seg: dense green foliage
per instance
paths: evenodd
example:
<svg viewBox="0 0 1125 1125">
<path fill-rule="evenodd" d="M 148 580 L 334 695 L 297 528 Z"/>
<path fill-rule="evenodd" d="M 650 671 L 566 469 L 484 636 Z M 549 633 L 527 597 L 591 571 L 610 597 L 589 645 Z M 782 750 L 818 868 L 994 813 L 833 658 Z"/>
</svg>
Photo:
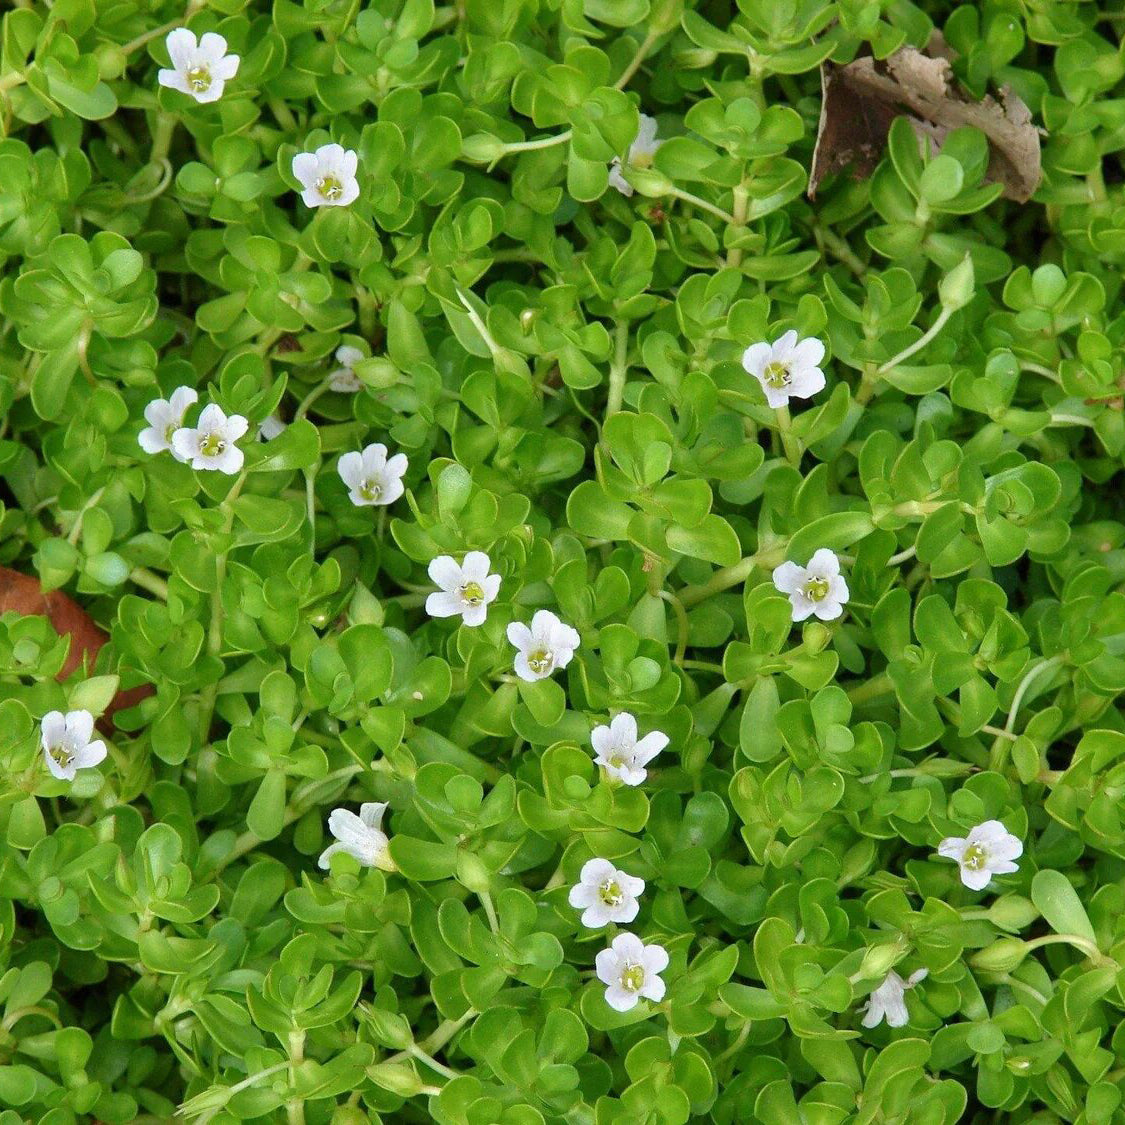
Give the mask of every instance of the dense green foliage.
<svg viewBox="0 0 1125 1125">
<path fill-rule="evenodd" d="M 1125 1122 L 1125 723 L 1115 701 L 1125 688 L 1125 419 L 1123 10 L 1111 3 L 755 0 L 190 0 L 13 0 L 0 39 L 0 561 L 76 598 L 111 637 L 92 667 L 58 680 L 67 644 L 43 617 L 0 615 L 0 1124 L 133 1121 L 550 1125 Z M 1043 183 L 1027 204 L 1002 198 L 983 133 L 958 128 L 935 155 L 900 118 L 871 177 L 830 176 L 806 199 L 820 109 L 819 65 L 927 45 L 936 27 L 957 56 L 952 68 L 974 96 L 1010 87 L 1043 128 Z M 789 332 L 825 343 L 824 388 L 774 410 L 741 357 Z M 771 573 L 825 548 L 838 556 L 850 595 L 839 617 L 798 622 Z M 635 920 L 586 928 L 568 895 L 595 857 L 645 881 Z M 650 998 L 611 1008 L 594 958 L 625 932 L 669 954 Z M 484 624 L 428 615 L 433 559 L 485 551 L 500 593 L 471 584 Z M 623 711 L 669 741 L 633 780 L 595 763 L 592 731 Z M 1020 855 L 982 889 L 938 845 L 989 821 Z M 140 440 L 147 408 L 180 386 L 199 393 L 184 430 L 202 468 Z M 232 77 L 169 58 L 169 32 L 219 32 L 240 60 Z M 371 852 L 332 848 L 329 815 L 387 803 Z M 100 724 L 97 745 L 61 747 L 62 710 L 104 716 L 120 687 L 154 690 Z M 579 634 L 553 665 L 518 628 L 548 609 Z M 346 167 L 299 160 L 334 141 L 358 155 L 356 200 Z M 357 457 L 376 442 L 408 462 L 400 496 L 393 467 Z M 659 146 L 631 145 L 654 116 Z M 191 429 L 208 403 L 218 430 Z"/>
</svg>

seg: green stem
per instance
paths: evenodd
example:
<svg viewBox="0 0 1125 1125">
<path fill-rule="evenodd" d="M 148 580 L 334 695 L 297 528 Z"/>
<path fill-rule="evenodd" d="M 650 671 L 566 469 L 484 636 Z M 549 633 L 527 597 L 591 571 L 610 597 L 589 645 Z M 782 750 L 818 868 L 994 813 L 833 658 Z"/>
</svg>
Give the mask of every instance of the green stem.
<svg viewBox="0 0 1125 1125">
<path fill-rule="evenodd" d="M 168 582 L 147 568 L 137 567 L 130 572 L 129 578 L 136 585 L 148 591 L 162 600 L 167 601 L 169 594 Z"/>
<path fill-rule="evenodd" d="M 848 698 L 853 705 L 861 704 L 889 693 L 895 689 L 888 673 L 884 672 L 847 691 Z"/>
<path fill-rule="evenodd" d="M 700 197 L 676 187 L 673 187 L 665 194 L 706 211 L 729 225 L 736 225 L 736 220 L 733 214 Z"/>
<path fill-rule="evenodd" d="M 706 583 L 692 587 L 686 587 L 679 592 L 678 597 L 683 607 L 687 609 L 723 591 L 743 583 L 760 563 L 759 554 L 743 558 L 739 563 L 719 569 Z"/>
<path fill-rule="evenodd" d="M 739 184 L 733 190 L 732 229 L 740 229 L 746 225 L 750 199 L 747 187 L 743 184 Z M 726 261 L 727 267 L 736 268 L 741 264 L 743 252 L 741 248 L 732 247 L 727 250 Z"/>
<path fill-rule="evenodd" d="M 75 521 L 67 537 L 67 542 L 72 546 L 76 545 L 81 535 L 85 515 L 91 509 L 96 506 L 106 491 L 104 485 L 93 493 L 76 515 Z"/>
<path fill-rule="evenodd" d="M 619 320 L 614 323 L 614 353 L 609 372 L 609 386 L 605 415 L 607 419 L 621 410 L 628 366 L 627 357 L 629 326 L 627 321 Z"/>
<path fill-rule="evenodd" d="M 931 327 L 915 342 L 881 365 L 875 372 L 877 377 L 881 377 L 928 345 L 940 332 L 952 315 L 954 310 L 943 306 L 938 316 Z"/>
<path fill-rule="evenodd" d="M 791 418 L 788 406 L 783 406 L 775 408 L 775 414 L 783 448 L 787 459 L 794 468 L 799 468 L 802 457 L 802 450 L 799 442 L 791 430 Z"/>
<path fill-rule="evenodd" d="M 221 660 L 223 618 L 222 590 L 225 579 L 228 547 L 225 541 L 215 558 L 216 584 L 211 596 L 207 654 Z M 214 679 L 205 689 L 201 699 L 201 707 L 199 719 L 199 734 L 201 745 L 206 743 L 217 698 L 219 681 Z M 233 505 L 240 494 L 248 476 L 245 469 L 237 479 L 220 505 L 220 509 L 224 514 L 223 540 L 228 536 L 233 525 L 234 513 Z"/>
<path fill-rule="evenodd" d="M 652 47 L 661 36 L 660 32 L 650 30 L 639 46 L 630 62 L 614 84 L 614 89 L 621 90 L 628 84 L 640 68 Z"/>
</svg>

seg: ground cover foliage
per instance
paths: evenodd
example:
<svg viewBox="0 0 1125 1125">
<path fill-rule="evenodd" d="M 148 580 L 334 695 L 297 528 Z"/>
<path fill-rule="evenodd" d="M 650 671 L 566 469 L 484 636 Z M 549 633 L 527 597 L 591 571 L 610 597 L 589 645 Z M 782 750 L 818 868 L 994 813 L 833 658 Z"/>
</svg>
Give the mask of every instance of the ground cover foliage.
<svg viewBox="0 0 1125 1125">
<path fill-rule="evenodd" d="M 1125 689 L 1123 338 L 1122 9 L 1113 3 L 730 0 L 455 0 L 15 0 L 0 33 L 0 563 L 6 565 L 0 633 L 0 1121 L 569 1123 L 1122 1122 L 1123 1036 Z"/>
</svg>

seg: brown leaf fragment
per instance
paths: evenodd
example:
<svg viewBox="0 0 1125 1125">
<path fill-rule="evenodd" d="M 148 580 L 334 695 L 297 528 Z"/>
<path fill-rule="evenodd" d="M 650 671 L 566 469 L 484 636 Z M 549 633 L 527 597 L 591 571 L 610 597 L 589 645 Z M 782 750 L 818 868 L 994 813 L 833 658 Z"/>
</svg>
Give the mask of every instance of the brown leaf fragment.
<svg viewBox="0 0 1125 1125">
<path fill-rule="evenodd" d="M 864 56 L 840 68 L 827 62 L 822 65 L 822 108 L 808 191 L 811 199 L 825 176 L 851 165 L 855 179 L 869 177 L 883 155 L 891 122 L 898 116 L 907 116 L 920 138 L 929 136 L 937 150 L 948 131 L 963 126 L 975 126 L 989 139 L 991 156 L 986 178 L 1002 185 L 1006 197 L 1023 203 L 1032 197 L 1041 179 L 1040 131 L 1032 124 L 1029 107 L 1007 87 L 1001 88 L 999 102 L 988 94 L 979 102 L 961 91 L 946 57 L 934 57 L 909 47 L 896 52 L 884 61 Z"/>
<path fill-rule="evenodd" d="M 61 681 L 67 679 L 78 668 L 92 669 L 98 652 L 109 638 L 77 602 L 58 590 L 44 592 L 37 580 L 7 567 L 0 566 L 0 614 L 13 611 L 23 616 L 46 616 L 58 635 L 69 637 L 70 643 L 65 662 L 57 677 Z M 153 692 L 151 685 L 141 684 L 136 687 L 118 692 L 106 712 L 106 719 L 118 710 L 132 706 Z"/>
</svg>

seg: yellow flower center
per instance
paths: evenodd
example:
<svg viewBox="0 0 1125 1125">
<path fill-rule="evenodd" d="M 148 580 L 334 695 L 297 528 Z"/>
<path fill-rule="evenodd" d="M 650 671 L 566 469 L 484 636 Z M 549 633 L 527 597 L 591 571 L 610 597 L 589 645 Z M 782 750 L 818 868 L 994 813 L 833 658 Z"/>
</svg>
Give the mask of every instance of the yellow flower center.
<svg viewBox="0 0 1125 1125">
<path fill-rule="evenodd" d="M 545 649 L 540 648 L 535 650 L 528 655 L 527 662 L 530 669 L 534 672 L 541 675 L 550 671 L 553 664 L 553 657 L 551 653 Z"/>
<path fill-rule="evenodd" d="M 804 591 L 805 596 L 811 601 L 816 602 L 820 602 L 828 595 L 829 589 L 829 581 L 824 578 L 816 577 L 810 579 L 806 584 Z"/>
<path fill-rule="evenodd" d="M 600 898 L 605 905 L 613 907 L 620 906 L 624 901 L 624 895 L 619 885 L 615 879 L 608 879 L 599 886 L 598 890 Z"/>
<path fill-rule="evenodd" d="M 789 385 L 791 381 L 791 376 L 788 365 L 778 361 L 772 361 L 765 366 L 763 378 L 765 382 L 770 388 L 779 390 Z"/>
<path fill-rule="evenodd" d="M 481 605 L 484 599 L 484 591 L 481 585 L 474 581 L 470 581 L 461 586 L 459 592 L 461 599 L 467 604 L 474 607 Z"/>
<path fill-rule="evenodd" d="M 59 744 L 48 748 L 47 752 L 54 761 L 60 768 L 65 769 L 69 767 L 74 759 L 74 755 L 70 748 L 63 744 Z"/>
<path fill-rule="evenodd" d="M 165 427 L 164 434 L 165 441 L 170 445 L 173 435 L 180 426 L 175 422 L 171 422 Z"/>
<path fill-rule="evenodd" d="M 200 438 L 199 445 L 200 453 L 205 456 L 212 457 L 216 457 L 220 455 L 225 451 L 227 444 L 223 437 L 219 434 L 212 432 Z"/>
<path fill-rule="evenodd" d="M 371 479 L 366 479 L 360 482 L 359 491 L 361 496 L 366 499 L 372 501 L 376 501 L 381 497 L 383 490 L 381 483 L 379 481 Z"/>
<path fill-rule="evenodd" d="M 978 844 L 974 844 L 967 847 L 961 861 L 963 867 L 976 871 L 981 870 L 986 866 L 987 858 L 987 854 L 984 848 Z"/>
<path fill-rule="evenodd" d="M 630 992 L 637 992 L 643 987 L 645 980 L 645 971 L 642 965 L 630 962 L 626 962 L 622 969 L 620 979 L 621 987 Z"/>
<path fill-rule="evenodd" d="M 194 93 L 201 93 L 206 92 L 212 84 L 212 77 L 209 67 L 201 64 L 188 69 L 186 76 L 187 84 Z"/>
<path fill-rule="evenodd" d="M 322 198 L 328 201 L 336 201 L 343 195 L 343 186 L 339 179 L 333 175 L 325 175 L 316 181 L 316 187 L 318 192 Z"/>
</svg>

